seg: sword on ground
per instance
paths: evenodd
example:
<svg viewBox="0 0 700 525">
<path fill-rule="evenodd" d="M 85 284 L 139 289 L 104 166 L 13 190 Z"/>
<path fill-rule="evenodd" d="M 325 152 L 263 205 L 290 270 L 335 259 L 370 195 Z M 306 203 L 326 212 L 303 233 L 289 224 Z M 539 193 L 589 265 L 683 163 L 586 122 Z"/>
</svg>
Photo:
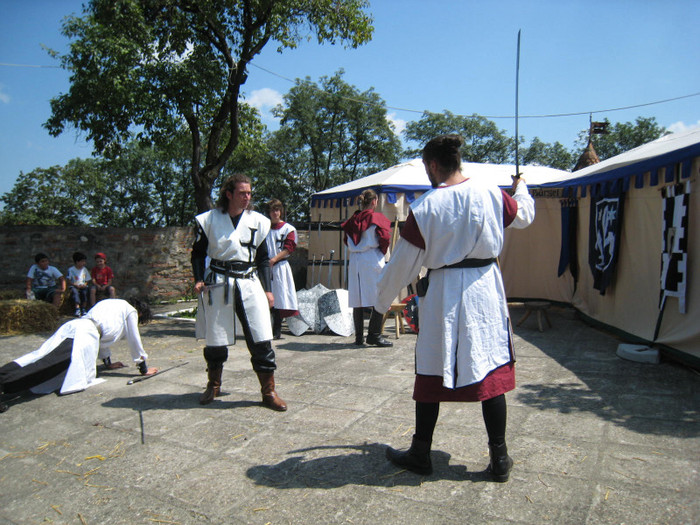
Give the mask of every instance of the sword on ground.
<svg viewBox="0 0 700 525">
<path fill-rule="evenodd" d="M 184 362 L 177 365 L 170 367 L 166 369 L 160 370 L 154 374 L 149 375 L 145 376 L 141 376 L 131 379 L 126 383 L 129 385 L 146 380 L 173 369 L 178 368 L 187 364 L 189 362 Z"/>
</svg>

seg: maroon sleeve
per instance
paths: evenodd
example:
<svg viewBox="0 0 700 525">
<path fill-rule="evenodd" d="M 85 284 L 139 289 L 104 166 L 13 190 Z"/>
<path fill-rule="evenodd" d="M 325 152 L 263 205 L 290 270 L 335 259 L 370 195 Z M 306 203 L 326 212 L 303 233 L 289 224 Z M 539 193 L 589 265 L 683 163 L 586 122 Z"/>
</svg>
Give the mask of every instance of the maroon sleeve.
<svg viewBox="0 0 700 525">
<path fill-rule="evenodd" d="M 518 207 L 517 201 L 510 196 L 506 191 L 502 190 L 501 189 L 503 198 L 503 222 L 504 228 L 508 227 L 513 221 L 517 215 Z"/>
<path fill-rule="evenodd" d="M 283 245 L 283 249 L 285 249 L 289 252 L 290 256 L 294 251 L 296 247 L 296 235 L 294 231 L 293 231 L 289 233 L 289 234 L 285 239 Z"/>
<path fill-rule="evenodd" d="M 408 216 L 408 217 L 401 231 L 401 237 L 418 248 L 425 249 L 425 241 L 419 229 L 411 209 Z"/>
<path fill-rule="evenodd" d="M 390 229 L 385 228 L 377 226 L 375 231 L 376 231 L 380 251 L 384 254 L 387 253 L 390 242 Z"/>
</svg>

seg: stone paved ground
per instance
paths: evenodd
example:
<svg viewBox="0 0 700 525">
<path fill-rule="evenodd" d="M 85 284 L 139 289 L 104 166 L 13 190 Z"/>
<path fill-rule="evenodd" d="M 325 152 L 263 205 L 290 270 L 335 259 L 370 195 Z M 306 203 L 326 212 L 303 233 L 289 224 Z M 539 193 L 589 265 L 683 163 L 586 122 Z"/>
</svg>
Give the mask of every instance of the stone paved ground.
<svg viewBox="0 0 700 525">
<path fill-rule="evenodd" d="M 396 343 L 389 349 L 354 347 L 352 338 L 324 335 L 285 336 L 275 343 L 278 359 L 278 391 L 290 406 L 287 413 L 276 413 L 260 406 L 259 388 L 243 347 L 233 348 L 224 372 L 223 396 L 204 408 L 196 402 L 206 380 L 200 342 L 193 340 L 193 323 L 163 318 L 141 329 L 144 343 L 151 356 L 149 364 L 162 368 L 185 364 L 148 380 L 127 386 L 135 367 L 103 373 L 105 382 L 73 395 L 26 396 L 10 402 L 10 409 L 0 416 L 0 523 L 133 524 L 138 523 L 201 524 L 423 524 L 486 523 L 541 524 L 700 524 L 700 384 L 697 372 L 672 362 L 646 365 L 621 360 L 614 354 L 619 341 L 580 322 L 570 309 L 554 309 L 550 314 L 554 327 L 540 334 L 533 318 L 516 329 L 518 387 L 509 394 L 508 444 L 516 465 L 508 484 L 490 483 L 482 472 L 488 463 L 486 437 L 478 404 L 443 404 L 433 446 L 434 474 L 423 477 L 394 468 L 384 457 L 385 446 L 407 447 L 413 431 L 413 333 L 394 340 L 392 320 L 387 322 L 386 335 Z M 4 363 L 37 347 L 46 335 L 0 337 L 0 360 Z M 128 361 L 127 347 L 120 342 L 113 353 L 115 358 Z M 523 311 L 515 308 L 512 317 L 519 319 Z"/>
</svg>

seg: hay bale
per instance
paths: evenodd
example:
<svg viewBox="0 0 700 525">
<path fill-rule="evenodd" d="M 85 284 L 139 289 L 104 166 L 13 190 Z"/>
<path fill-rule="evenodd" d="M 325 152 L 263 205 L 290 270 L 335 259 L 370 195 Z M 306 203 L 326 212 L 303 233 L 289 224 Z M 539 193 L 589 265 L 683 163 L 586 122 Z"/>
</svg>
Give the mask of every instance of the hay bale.
<svg viewBox="0 0 700 525">
<path fill-rule="evenodd" d="M 58 312 L 52 304 L 37 300 L 32 301 L 17 299 L 12 300 L 4 300 L 0 301 L 0 335 L 10 335 L 22 333 L 30 333 L 54 331 L 58 326 Z"/>
</svg>

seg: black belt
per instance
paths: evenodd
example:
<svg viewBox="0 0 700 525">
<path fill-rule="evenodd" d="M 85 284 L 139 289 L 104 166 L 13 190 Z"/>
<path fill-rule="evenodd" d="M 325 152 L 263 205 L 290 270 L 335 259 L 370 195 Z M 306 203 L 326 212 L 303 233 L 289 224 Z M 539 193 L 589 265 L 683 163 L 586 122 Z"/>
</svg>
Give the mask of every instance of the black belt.
<svg viewBox="0 0 700 525">
<path fill-rule="evenodd" d="M 454 264 L 444 266 L 436 269 L 459 268 L 476 268 L 488 266 L 496 262 L 496 258 L 481 259 L 471 258 L 466 258 Z"/>
<path fill-rule="evenodd" d="M 497 258 L 482 259 L 470 258 L 466 258 L 461 261 L 435 269 L 436 270 L 456 268 L 476 268 L 488 266 L 496 262 Z M 422 297 L 426 295 L 429 284 L 429 278 L 430 274 L 433 269 L 429 269 L 425 277 L 418 280 L 417 285 L 417 296 Z"/>
<path fill-rule="evenodd" d="M 224 290 L 224 304 L 228 305 L 229 287 L 229 277 L 236 279 L 248 279 L 254 277 L 256 266 L 246 262 L 236 261 L 224 261 L 213 259 L 210 262 L 209 269 L 215 273 L 225 275 Z M 211 293 L 209 291 L 209 304 L 212 305 Z"/>
</svg>

